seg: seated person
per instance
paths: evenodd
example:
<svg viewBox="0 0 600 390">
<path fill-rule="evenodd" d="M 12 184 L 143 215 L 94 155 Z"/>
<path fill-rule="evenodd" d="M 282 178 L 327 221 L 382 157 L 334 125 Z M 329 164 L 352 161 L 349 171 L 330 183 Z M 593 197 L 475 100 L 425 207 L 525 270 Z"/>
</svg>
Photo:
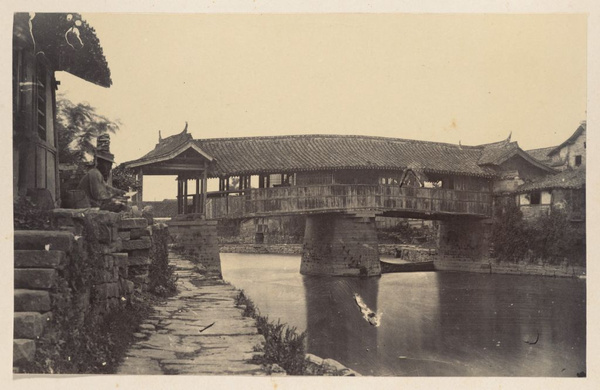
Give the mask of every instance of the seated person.
<svg viewBox="0 0 600 390">
<path fill-rule="evenodd" d="M 109 176 L 113 161 L 103 158 L 99 154 L 96 159 L 96 166 L 91 168 L 79 183 L 78 190 L 82 190 L 86 195 L 90 202 L 91 207 L 99 207 L 102 209 L 113 211 L 120 211 L 127 206 L 119 203 L 116 198 L 121 197 L 127 192 L 110 186 L 106 182 L 105 177 Z"/>
</svg>

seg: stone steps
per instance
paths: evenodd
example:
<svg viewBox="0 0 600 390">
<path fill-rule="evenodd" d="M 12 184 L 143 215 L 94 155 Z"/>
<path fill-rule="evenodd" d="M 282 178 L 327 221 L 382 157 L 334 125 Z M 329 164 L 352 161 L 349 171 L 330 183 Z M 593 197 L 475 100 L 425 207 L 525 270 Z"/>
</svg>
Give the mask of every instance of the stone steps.
<svg viewBox="0 0 600 390">
<path fill-rule="evenodd" d="M 71 232 L 55 231 L 14 231 L 14 250 L 30 250 L 57 251 L 70 252 L 73 247 L 74 236 Z"/>
</svg>

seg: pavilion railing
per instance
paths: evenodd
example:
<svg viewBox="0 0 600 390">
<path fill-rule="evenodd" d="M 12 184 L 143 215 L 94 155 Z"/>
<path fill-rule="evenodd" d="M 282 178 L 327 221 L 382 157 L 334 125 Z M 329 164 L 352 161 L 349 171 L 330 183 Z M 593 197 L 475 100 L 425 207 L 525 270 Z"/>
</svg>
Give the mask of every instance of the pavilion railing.
<svg viewBox="0 0 600 390">
<path fill-rule="evenodd" d="M 236 218 L 258 216 L 347 211 L 372 209 L 379 211 L 405 211 L 428 214 L 461 214 L 477 216 L 491 216 L 492 208 L 492 197 L 490 192 L 467 191 L 436 188 L 419 188 L 388 185 L 351 185 L 335 184 L 333 185 L 293 186 L 256 189 L 251 189 L 228 196 L 210 197 L 207 201 L 206 217 L 209 219 Z"/>
</svg>

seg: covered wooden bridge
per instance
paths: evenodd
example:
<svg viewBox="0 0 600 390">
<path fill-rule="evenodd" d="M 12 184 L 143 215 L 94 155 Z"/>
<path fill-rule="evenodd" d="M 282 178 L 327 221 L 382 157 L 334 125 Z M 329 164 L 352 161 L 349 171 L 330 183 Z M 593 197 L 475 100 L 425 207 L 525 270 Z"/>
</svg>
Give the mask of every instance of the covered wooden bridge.
<svg viewBox="0 0 600 390">
<path fill-rule="evenodd" d="M 303 263 L 303 273 L 354 274 L 379 275 L 376 234 L 374 228 L 374 215 L 395 216 L 456 221 L 479 221 L 492 215 L 492 194 L 508 182 L 515 167 L 525 166 L 527 173 L 538 177 L 552 171 L 528 155 L 509 139 L 493 144 L 470 146 L 381 137 L 320 135 L 195 139 L 188 133 L 186 124 L 184 132 L 159 140 L 154 150 L 139 159 L 125 163 L 127 167 L 136 170 L 141 181 L 144 175 L 177 175 L 178 213 L 195 219 L 211 220 L 297 214 L 307 215 Z M 353 253 L 337 261 L 329 261 L 324 268 L 324 259 L 335 257 L 342 252 Z M 218 190 L 208 191 L 208 181 L 217 177 L 219 184 Z M 361 243 L 349 252 L 352 240 Z"/>
</svg>

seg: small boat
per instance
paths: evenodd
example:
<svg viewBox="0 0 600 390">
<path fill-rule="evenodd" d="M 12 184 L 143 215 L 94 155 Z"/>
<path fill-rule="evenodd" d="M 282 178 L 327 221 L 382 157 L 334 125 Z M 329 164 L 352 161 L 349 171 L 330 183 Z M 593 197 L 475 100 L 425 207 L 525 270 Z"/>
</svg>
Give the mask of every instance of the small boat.
<svg viewBox="0 0 600 390">
<path fill-rule="evenodd" d="M 384 273 L 407 272 L 420 272 L 433 271 L 435 270 L 433 261 L 420 262 L 408 263 L 396 263 L 390 262 L 380 261 L 381 267 L 381 272 Z"/>
</svg>

